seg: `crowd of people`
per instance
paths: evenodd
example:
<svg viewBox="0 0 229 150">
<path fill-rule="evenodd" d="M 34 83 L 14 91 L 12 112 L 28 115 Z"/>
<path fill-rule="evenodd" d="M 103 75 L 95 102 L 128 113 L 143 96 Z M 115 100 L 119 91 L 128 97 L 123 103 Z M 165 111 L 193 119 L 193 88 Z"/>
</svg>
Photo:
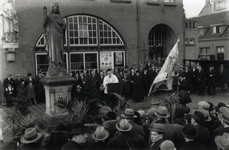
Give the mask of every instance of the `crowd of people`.
<svg viewBox="0 0 229 150">
<path fill-rule="evenodd" d="M 145 66 L 141 65 L 138 69 L 135 63 L 130 69 L 127 65 L 123 68 L 114 67 L 116 68 L 112 69 L 105 69 L 98 72 L 94 68 L 89 74 L 88 70 L 84 70 L 80 72 L 72 72 L 69 74 L 77 80 L 73 83 L 72 98 L 82 99 L 82 92 L 89 81 L 91 88 L 96 89 L 96 98 L 103 101 L 107 101 L 108 97 L 108 87 L 109 83 L 120 83 L 118 88 L 123 90 L 119 93 L 128 99 L 132 99 L 137 102 L 144 100 L 144 97 L 148 95 L 151 86 L 154 80 L 158 74 L 162 66 L 156 61 L 148 61 Z M 208 69 L 204 70 L 201 65 L 193 65 L 192 68 L 185 66 L 186 67 L 181 66 L 172 73 L 173 79 L 173 83 L 172 87 L 174 91 L 182 90 L 194 93 L 194 92 L 198 92 L 198 94 L 203 96 L 206 94 L 206 90 L 209 95 L 216 95 L 216 86 L 219 85 L 222 91 L 226 91 L 229 84 L 229 72 L 225 69 L 223 64 L 221 64 L 219 69 L 215 69 L 211 64 Z M 12 75 L 8 74 L 7 78 L 3 81 L 4 94 L 7 103 L 7 107 L 12 107 L 12 102 L 11 97 L 20 97 L 23 92 L 25 91 L 29 100 L 30 100 L 30 104 L 34 103 L 36 105 L 41 102 L 45 102 L 45 94 L 43 86 L 39 81 L 43 76 L 43 73 L 39 73 L 35 80 L 33 79 L 31 73 L 29 73 L 27 79 L 23 80 L 20 74 L 18 74 L 15 80 L 11 79 Z"/>
<path fill-rule="evenodd" d="M 23 80 L 21 74 L 17 74 L 16 77 L 16 79 L 12 79 L 12 74 L 8 73 L 10 74 L 7 74 L 7 77 L 3 82 L 4 95 L 6 103 L 6 107 L 12 107 L 13 105 L 13 98 L 17 97 L 18 98 L 22 98 L 26 97 L 30 103 L 30 105 L 36 105 L 39 103 L 45 102 L 45 93 L 44 88 L 42 83 L 40 83 L 40 79 L 44 76 L 43 73 L 39 73 L 37 77 L 35 79 L 33 78 L 31 73 L 28 73 L 27 78 Z M 2 104 L 3 106 L 3 101 Z"/>
<path fill-rule="evenodd" d="M 81 122 L 75 122 L 57 125 L 55 129 L 48 136 L 41 133 L 36 128 L 28 128 L 20 138 L 20 142 L 6 141 L 0 145 L 0 149 L 3 150 L 19 149 L 28 150 L 35 149 L 40 150 L 42 149 L 53 150 L 129 150 L 205 150 L 209 149 L 216 150 L 224 150 L 229 149 L 229 106 L 221 102 L 215 107 L 211 102 L 201 101 L 197 104 L 199 108 L 192 113 L 190 112 L 190 108 L 186 106 L 182 107 L 177 107 L 175 111 L 175 117 L 172 118 L 168 108 L 159 101 L 152 100 L 152 106 L 147 110 L 135 110 L 129 107 L 120 115 L 117 114 L 111 111 L 106 112 L 101 118 L 95 118 L 92 116 L 88 116 Z"/>
</svg>

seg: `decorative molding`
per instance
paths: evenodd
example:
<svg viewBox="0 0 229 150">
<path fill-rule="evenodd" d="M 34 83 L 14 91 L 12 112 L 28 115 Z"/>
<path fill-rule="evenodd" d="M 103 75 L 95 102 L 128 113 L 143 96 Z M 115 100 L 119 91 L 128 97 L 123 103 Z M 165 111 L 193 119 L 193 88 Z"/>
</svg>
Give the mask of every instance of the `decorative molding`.
<svg viewBox="0 0 229 150">
<path fill-rule="evenodd" d="M 159 1 L 151 0 L 147 0 L 146 3 L 148 5 L 153 5 L 160 6 L 161 4 L 161 2 Z"/>
<path fill-rule="evenodd" d="M 110 0 L 110 2 L 123 3 L 131 3 L 131 0 Z"/>
<path fill-rule="evenodd" d="M 55 89 L 50 88 L 49 91 L 51 93 L 55 93 Z"/>
<path fill-rule="evenodd" d="M 72 87 L 69 87 L 68 90 L 68 92 L 71 92 L 72 91 Z"/>
</svg>

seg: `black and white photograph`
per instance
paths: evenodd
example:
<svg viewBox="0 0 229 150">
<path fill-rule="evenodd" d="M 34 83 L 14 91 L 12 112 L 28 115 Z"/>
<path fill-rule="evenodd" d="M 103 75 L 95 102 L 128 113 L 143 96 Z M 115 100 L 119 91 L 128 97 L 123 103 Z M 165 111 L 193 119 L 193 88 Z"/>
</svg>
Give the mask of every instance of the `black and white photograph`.
<svg viewBox="0 0 229 150">
<path fill-rule="evenodd" d="M 229 150 L 229 0 L 0 0 L 0 150 Z"/>
</svg>

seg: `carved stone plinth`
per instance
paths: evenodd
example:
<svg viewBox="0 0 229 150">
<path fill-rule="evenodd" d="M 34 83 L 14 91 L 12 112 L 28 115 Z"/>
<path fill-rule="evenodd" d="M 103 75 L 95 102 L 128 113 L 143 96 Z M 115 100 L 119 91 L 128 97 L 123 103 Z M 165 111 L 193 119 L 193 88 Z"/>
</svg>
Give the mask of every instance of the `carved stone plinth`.
<svg viewBox="0 0 229 150">
<path fill-rule="evenodd" d="M 66 119 L 68 115 L 66 112 L 64 114 L 64 110 L 60 109 L 59 107 L 55 105 L 56 101 L 61 98 L 63 99 L 70 100 L 71 98 L 71 96 L 72 86 L 76 79 L 66 74 L 60 74 L 56 76 L 47 76 L 41 79 L 40 81 L 43 85 L 44 84 L 45 91 L 46 105 L 46 109 L 42 117 L 39 122 L 39 124 L 41 128 L 50 129 L 61 123 L 66 123 Z"/>
</svg>

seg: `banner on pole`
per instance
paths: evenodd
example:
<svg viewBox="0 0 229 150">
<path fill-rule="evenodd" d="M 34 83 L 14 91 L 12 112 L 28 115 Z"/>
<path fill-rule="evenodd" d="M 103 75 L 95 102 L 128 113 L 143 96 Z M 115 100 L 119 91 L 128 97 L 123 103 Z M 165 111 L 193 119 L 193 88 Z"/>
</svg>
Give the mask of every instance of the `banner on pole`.
<svg viewBox="0 0 229 150">
<path fill-rule="evenodd" d="M 157 90 L 172 90 L 173 79 L 172 74 L 173 73 L 175 64 L 178 58 L 179 50 L 178 52 L 178 47 L 179 37 L 177 41 L 178 42 L 176 42 L 166 59 L 160 71 L 154 80 L 150 88 L 148 95 L 148 97 L 153 89 L 153 93 L 154 92 Z"/>
</svg>

